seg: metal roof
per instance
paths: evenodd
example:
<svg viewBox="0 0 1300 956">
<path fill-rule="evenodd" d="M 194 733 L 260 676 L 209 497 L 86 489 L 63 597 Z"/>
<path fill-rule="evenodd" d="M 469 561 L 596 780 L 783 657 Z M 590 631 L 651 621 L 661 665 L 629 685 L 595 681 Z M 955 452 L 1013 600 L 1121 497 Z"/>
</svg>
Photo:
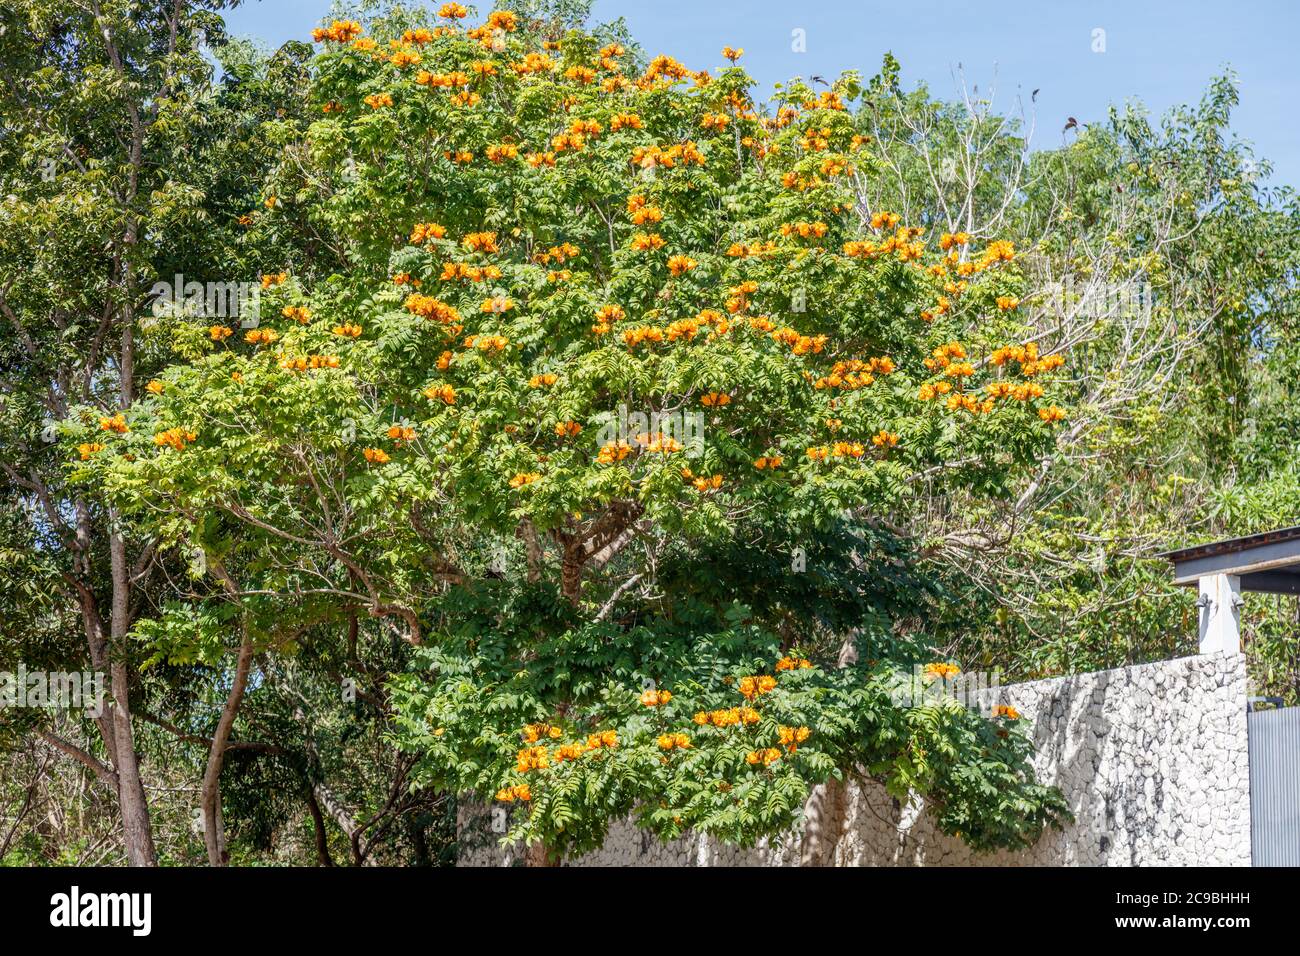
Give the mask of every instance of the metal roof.
<svg viewBox="0 0 1300 956">
<path fill-rule="evenodd" d="M 1168 558 L 1174 564 L 1175 584 L 1194 585 L 1199 578 L 1214 574 L 1226 574 L 1240 577 L 1242 591 L 1300 595 L 1300 526 L 1287 528 L 1170 551 L 1157 556 Z"/>
</svg>

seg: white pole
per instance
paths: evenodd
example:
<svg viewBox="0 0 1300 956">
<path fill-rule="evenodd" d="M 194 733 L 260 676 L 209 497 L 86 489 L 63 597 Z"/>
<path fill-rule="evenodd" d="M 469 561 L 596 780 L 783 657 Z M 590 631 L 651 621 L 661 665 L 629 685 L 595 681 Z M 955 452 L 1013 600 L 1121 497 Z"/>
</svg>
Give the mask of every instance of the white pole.
<svg viewBox="0 0 1300 956">
<path fill-rule="evenodd" d="M 1240 652 L 1239 622 L 1242 602 L 1240 576 L 1217 574 L 1198 579 L 1200 595 L 1198 602 L 1200 613 L 1199 637 L 1201 654 L 1229 653 L 1235 654 Z"/>
</svg>

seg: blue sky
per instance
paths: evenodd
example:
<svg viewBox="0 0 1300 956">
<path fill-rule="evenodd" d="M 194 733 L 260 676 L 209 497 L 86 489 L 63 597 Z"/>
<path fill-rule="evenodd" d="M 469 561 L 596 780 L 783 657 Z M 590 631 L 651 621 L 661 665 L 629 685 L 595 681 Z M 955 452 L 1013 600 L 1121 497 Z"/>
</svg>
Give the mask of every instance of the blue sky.
<svg viewBox="0 0 1300 956">
<path fill-rule="evenodd" d="M 1067 116 L 1086 122 L 1103 117 L 1109 104 L 1137 97 L 1156 115 L 1177 104 L 1198 101 L 1210 77 L 1230 65 L 1240 77 L 1241 99 L 1233 128 L 1275 166 L 1272 183 L 1300 186 L 1300 128 L 1292 111 L 1300 101 L 1300 76 L 1293 47 L 1300 22 L 1300 4 L 1293 0 L 1258 0 L 1234 5 L 1202 0 L 1006 0 L 978 3 L 949 0 L 798 0 L 597 0 L 593 16 L 604 21 L 623 16 L 647 53 L 669 53 L 693 68 L 716 67 L 724 44 L 745 48 L 744 64 L 765 90 L 793 75 L 831 77 L 850 67 L 872 76 L 887 49 L 901 60 L 905 87 L 925 82 L 937 96 L 955 95 L 959 63 L 967 84 L 995 94 L 995 106 L 1015 112 L 1018 94 L 1029 110 L 1029 93 L 1038 88 L 1036 147 L 1057 145 Z M 311 29 L 331 8 L 331 0 L 250 0 L 226 16 L 232 32 L 277 45 L 289 39 L 308 39 Z M 792 51 L 792 30 L 804 30 L 807 52 Z M 1096 30 L 1104 30 L 1104 52 L 1094 52 Z"/>
</svg>

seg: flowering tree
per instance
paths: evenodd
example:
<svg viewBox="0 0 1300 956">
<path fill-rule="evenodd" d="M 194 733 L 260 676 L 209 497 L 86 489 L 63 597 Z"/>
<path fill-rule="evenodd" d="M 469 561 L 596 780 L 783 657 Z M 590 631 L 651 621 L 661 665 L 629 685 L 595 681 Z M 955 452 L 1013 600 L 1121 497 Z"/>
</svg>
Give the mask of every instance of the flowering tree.
<svg viewBox="0 0 1300 956">
<path fill-rule="evenodd" d="M 283 649 L 301 627 L 359 609 L 418 650 L 416 668 L 391 680 L 398 743 L 418 755 L 419 781 L 514 807 L 512 831 L 542 863 L 599 845 L 611 820 L 627 814 L 665 839 L 694 828 L 743 845 L 790 829 L 814 785 L 860 771 L 930 799 L 942 828 L 980 847 L 1027 845 L 1066 812 L 1058 792 L 1034 783 L 1013 710 L 988 721 L 956 705 L 901 706 L 892 689 L 919 644 L 893 625 L 928 599 L 892 529 L 909 511 L 956 489 L 975 502 L 1000 499 L 1051 444 L 1064 411 L 1051 402 L 1051 380 L 1062 359 L 1016 339 L 1020 276 L 1012 243 L 931 230 L 861 200 L 881 160 L 850 107 L 863 91 L 851 75 L 820 94 L 794 83 L 761 107 L 733 49 L 718 72 L 694 72 L 666 55 L 644 60 L 626 39 L 496 11 L 471 28 L 465 6 L 446 3 L 433 23 L 400 13 L 370 25 L 338 20 L 316 32 L 315 123 L 282 127 L 284 162 L 245 226 L 270 235 L 311 231 L 342 266 L 297 276 L 265 262 L 258 325 L 246 328 L 161 311 L 151 333 L 172 347 L 177 361 L 117 416 L 82 409 L 68 423 L 76 479 L 96 483 L 134 520 L 168 543 L 196 550 L 240 662 L 218 733 L 230 733 L 255 653 Z M 175 655 L 221 631 L 187 613 L 159 617 L 149 634 Z"/>
</svg>

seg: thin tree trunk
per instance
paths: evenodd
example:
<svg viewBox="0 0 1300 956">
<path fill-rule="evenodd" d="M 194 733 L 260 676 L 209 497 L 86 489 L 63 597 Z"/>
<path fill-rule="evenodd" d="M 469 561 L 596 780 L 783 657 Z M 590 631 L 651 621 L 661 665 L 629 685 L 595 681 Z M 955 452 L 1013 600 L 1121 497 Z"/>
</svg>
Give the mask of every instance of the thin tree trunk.
<svg viewBox="0 0 1300 956">
<path fill-rule="evenodd" d="M 847 803 L 847 794 L 844 782 L 832 777 L 812 789 L 804 811 L 805 825 L 801 843 L 801 866 L 817 867 L 834 865 L 834 855 L 842 835 Z M 840 649 L 837 662 L 838 667 L 845 667 L 857 660 L 857 654 L 852 637 L 845 639 Z"/>
<path fill-rule="evenodd" d="M 335 867 L 329 851 L 325 821 L 318 801 L 313 791 L 309 788 L 306 794 L 306 801 L 313 820 L 315 844 L 318 860 L 318 865 L 325 867 Z"/>
<path fill-rule="evenodd" d="M 526 867 L 558 867 L 562 864 L 559 859 L 550 853 L 544 842 L 539 841 L 527 847 L 524 858 Z"/>
<path fill-rule="evenodd" d="M 118 779 L 118 793 L 126 852 L 131 866 L 156 866 L 157 862 L 146 795 L 140 774 L 138 754 L 135 750 L 129 696 L 129 672 L 126 662 L 126 636 L 129 626 L 129 602 L 130 584 L 125 542 L 116 526 L 117 514 L 109 511 L 109 540 L 113 590 L 112 601 L 110 673 L 112 689 L 114 764 Z"/>
<path fill-rule="evenodd" d="M 221 812 L 220 777 L 227 745 L 246 688 L 253 655 L 253 645 L 250 627 L 246 617 L 241 620 L 241 641 L 232 685 L 212 740 L 206 770 L 203 778 L 201 794 L 205 842 L 210 866 L 225 866 L 229 861 Z M 230 579 L 222 578 L 228 585 Z"/>
</svg>

